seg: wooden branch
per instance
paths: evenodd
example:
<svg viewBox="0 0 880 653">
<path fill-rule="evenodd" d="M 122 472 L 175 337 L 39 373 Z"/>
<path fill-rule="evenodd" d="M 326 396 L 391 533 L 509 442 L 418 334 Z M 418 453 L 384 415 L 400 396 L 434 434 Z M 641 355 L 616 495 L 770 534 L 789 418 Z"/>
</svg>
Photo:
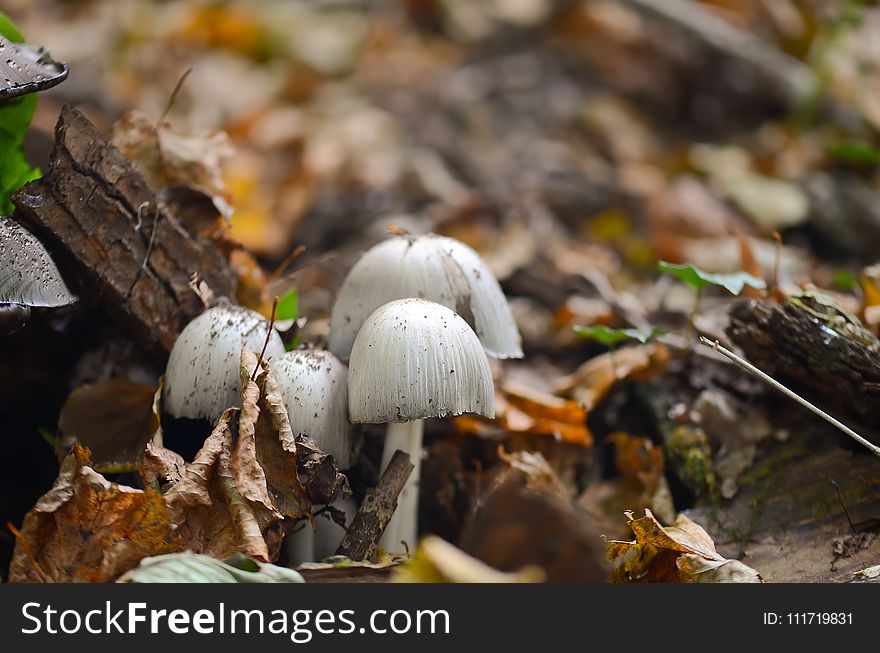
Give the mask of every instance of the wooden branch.
<svg viewBox="0 0 880 653">
<path fill-rule="evenodd" d="M 414 467 L 408 454 L 397 449 L 385 470 L 376 488 L 369 489 L 352 523 L 342 541 L 336 553 L 352 560 L 367 560 L 373 558 L 379 540 L 392 517 L 397 506 L 397 499 Z"/>
<path fill-rule="evenodd" d="M 15 217 L 25 223 L 53 253 L 65 279 L 79 284 L 81 300 L 92 299 L 132 338 L 151 351 L 169 351 L 184 324 L 204 310 L 201 302 L 188 285 L 194 272 L 218 295 L 232 295 L 237 279 L 219 249 L 212 241 L 194 240 L 156 197 L 139 171 L 118 150 L 103 139 L 95 127 L 76 108 L 64 106 L 56 128 L 56 141 L 50 168 L 44 177 L 27 185 L 12 198 L 17 208 Z"/>
<path fill-rule="evenodd" d="M 778 373 L 800 386 L 810 390 L 843 413 L 855 416 L 864 423 L 875 427 L 880 423 L 880 353 L 820 326 L 810 314 L 794 305 L 749 300 L 735 304 L 732 309 L 727 334 L 745 353 L 748 359 L 771 375 Z"/>
</svg>

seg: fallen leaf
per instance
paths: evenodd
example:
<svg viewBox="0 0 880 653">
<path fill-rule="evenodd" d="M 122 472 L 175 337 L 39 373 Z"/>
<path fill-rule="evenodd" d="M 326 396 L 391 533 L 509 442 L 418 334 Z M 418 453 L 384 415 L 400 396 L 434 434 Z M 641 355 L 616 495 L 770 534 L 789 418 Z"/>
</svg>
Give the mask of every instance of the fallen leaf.
<svg viewBox="0 0 880 653">
<path fill-rule="evenodd" d="M 635 541 L 608 540 L 606 547 L 607 558 L 613 564 L 612 581 L 617 582 L 762 582 L 758 573 L 740 562 L 726 559 L 716 551 L 714 542 L 702 527 L 683 515 L 679 515 L 672 526 L 664 528 L 647 508 L 643 517 L 635 520 L 631 512 L 626 513 L 629 525 L 635 536 Z"/>
<path fill-rule="evenodd" d="M 499 430 L 510 433 L 520 433 L 558 438 L 561 441 L 585 447 L 592 447 L 593 439 L 586 422 L 587 412 L 577 403 L 512 382 L 506 382 L 496 391 L 495 408 L 495 417 L 491 419 L 470 415 L 455 417 L 455 423 L 460 432 L 487 435 Z"/>
<path fill-rule="evenodd" d="M 650 342 L 644 345 L 623 348 L 618 351 L 608 352 L 588 360 L 572 373 L 557 379 L 554 385 L 554 391 L 561 393 L 571 392 L 574 397 L 588 413 L 605 397 L 615 384 L 628 378 L 645 379 L 662 374 L 670 357 L 668 348 L 660 342 Z"/>
<path fill-rule="evenodd" d="M 57 479 L 51 490 L 42 496 L 25 517 L 21 531 L 18 535 L 8 577 L 11 582 L 109 582 L 135 566 L 145 557 L 174 551 L 175 547 L 170 541 L 171 528 L 166 507 L 160 494 L 149 489 L 143 491 L 110 482 L 90 467 L 88 450 L 77 444 L 63 462 Z"/>
<path fill-rule="evenodd" d="M 226 218 L 231 216 L 230 198 L 224 183 L 222 173 L 223 165 L 235 152 L 226 133 L 218 131 L 206 131 L 195 133 L 185 133 L 174 129 L 167 123 L 155 125 L 139 111 L 128 111 L 113 125 L 112 144 L 120 150 L 124 156 L 136 164 L 151 186 L 156 190 L 176 186 L 188 186 L 205 192 L 211 197 L 218 212 Z"/>
</svg>

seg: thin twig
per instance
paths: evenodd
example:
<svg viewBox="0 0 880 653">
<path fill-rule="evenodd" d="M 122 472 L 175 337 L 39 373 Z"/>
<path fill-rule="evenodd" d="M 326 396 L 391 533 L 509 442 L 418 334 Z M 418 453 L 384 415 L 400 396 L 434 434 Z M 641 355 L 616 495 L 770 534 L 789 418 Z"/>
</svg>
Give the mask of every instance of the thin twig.
<svg viewBox="0 0 880 653">
<path fill-rule="evenodd" d="M 161 125 L 165 120 L 171 109 L 185 81 L 193 70 L 190 66 L 179 79 L 172 92 L 165 108 L 156 123 L 157 126 Z"/>
<path fill-rule="evenodd" d="M 297 258 L 304 252 L 306 248 L 304 245 L 300 244 L 295 248 L 269 276 L 270 281 L 280 278 L 293 262 Z"/>
<path fill-rule="evenodd" d="M 256 366 L 250 381 L 255 382 L 263 360 L 274 326 L 277 308 L 279 301 L 279 297 L 275 296 L 273 300 L 271 315 L 265 340 L 262 349 L 258 358 Z"/>
<path fill-rule="evenodd" d="M 154 218 L 147 249 L 142 265 L 142 269 L 146 269 L 150 258 L 159 221 L 161 217 L 161 213 L 157 210 L 154 210 Z"/>
<path fill-rule="evenodd" d="M 845 503 L 843 497 L 841 490 L 836 480 L 831 479 L 831 483 L 835 488 L 840 502 L 847 520 L 851 529 L 853 535 L 855 535 L 857 531 L 852 521 Z"/>
<path fill-rule="evenodd" d="M 700 342 L 725 356 L 744 369 L 748 371 L 798 403 L 807 408 L 815 414 L 821 417 L 859 443 L 868 449 L 875 455 L 880 457 L 880 447 L 876 446 L 836 419 L 797 394 L 749 362 L 722 346 L 717 341 L 713 341 L 704 336 L 700 336 Z"/>
</svg>

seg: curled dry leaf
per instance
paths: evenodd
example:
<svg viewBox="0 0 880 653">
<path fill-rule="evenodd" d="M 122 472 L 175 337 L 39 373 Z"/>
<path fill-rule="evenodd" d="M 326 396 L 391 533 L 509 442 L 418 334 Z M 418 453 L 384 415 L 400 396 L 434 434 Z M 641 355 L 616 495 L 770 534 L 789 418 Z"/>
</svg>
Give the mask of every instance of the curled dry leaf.
<svg viewBox="0 0 880 653">
<path fill-rule="evenodd" d="M 265 563 L 277 559 L 283 535 L 299 520 L 311 517 L 312 503 L 329 503 L 349 493 L 347 480 L 336 468 L 331 457 L 305 437 L 299 444 L 294 440 L 285 408 L 273 376 L 265 364 L 261 364 L 254 380 L 250 380 L 257 366 L 257 355 L 245 350 L 241 358 L 241 409 L 226 409 L 192 463 L 188 464 L 170 450 L 148 444 L 140 471 L 146 485 L 157 488 L 162 487 L 171 525 L 172 539 L 178 550 L 187 549 L 225 559 L 238 551 Z M 297 471 L 302 469 L 306 480 L 305 486 L 300 482 Z"/>
<path fill-rule="evenodd" d="M 171 528 L 166 507 L 160 494 L 149 489 L 143 491 L 110 482 L 90 467 L 88 450 L 77 444 L 64 461 L 54 486 L 38 500 L 34 508 L 26 516 L 17 539 L 8 577 L 11 582 L 108 582 L 136 566 L 143 557 L 171 552 L 177 549 L 170 541 Z"/>
<path fill-rule="evenodd" d="M 231 214 L 228 195 L 222 176 L 223 163 L 235 153 L 226 133 L 217 131 L 208 131 L 196 133 L 183 133 L 172 128 L 167 124 L 154 125 L 146 116 L 136 111 L 130 111 L 114 124 L 112 142 L 127 158 L 136 163 L 152 187 L 156 189 L 180 185 L 189 186 L 204 190 L 211 196 L 218 211 L 227 217 Z"/>
<path fill-rule="evenodd" d="M 219 558 L 229 557 L 237 551 L 266 562 L 276 558 L 280 547 L 279 515 L 269 510 L 257 510 L 243 497 L 230 468 L 234 437 L 240 418 L 239 409 L 228 409 L 222 416 L 192 463 L 188 465 L 176 481 L 172 481 L 164 496 L 173 526 L 173 536 L 182 549 L 189 549 Z M 169 457 L 157 451 L 150 458 L 151 462 L 168 461 Z M 173 477 L 176 470 L 170 467 L 160 475 Z"/>
<path fill-rule="evenodd" d="M 593 439 L 586 422 L 587 412 L 575 402 L 557 397 L 516 383 L 506 382 L 496 391 L 495 404 L 495 417 L 490 419 L 475 415 L 463 415 L 455 418 L 455 423 L 460 432 L 486 436 L 501 430 L 510 433 L 521 433 L 553 437 L 569 443 L 585 447 L 592 447 Z"/>
<path fill-rule="evenodd" d="M 702 527 L 683 515 L 679 515 L 671 527 L 664 527 L 656 519 L 650 510 L 646 509 L 643 517 L 635 520 L 631 512 L 626 513 L 628 522 L 635 535 L 635 541 L 607 541 L 606 553 L 613 566 L 611 579 L 615 582 L 762 582 L 759 573 L 736 560 L 729 560 L 717 553 L 714 542 Z"/>
</svg>

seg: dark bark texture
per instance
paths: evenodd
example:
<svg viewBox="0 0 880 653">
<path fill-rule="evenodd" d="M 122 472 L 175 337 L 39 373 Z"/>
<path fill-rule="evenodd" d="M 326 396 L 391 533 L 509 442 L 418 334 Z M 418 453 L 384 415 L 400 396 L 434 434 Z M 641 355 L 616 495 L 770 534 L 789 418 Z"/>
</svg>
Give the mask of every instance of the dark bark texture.
<svg viewBox="0 0 880 653">
<path fill-rule="evenodd" d="M 237 280 L 219 249 L 210 240 L 195 241 L 162 205 L 134 165 L 100 135 L 95 127 L 76 109 L 67 105 L 62 111 L 56 129 L 56 144 L 46 176 L 25 186 L 12 198 L 17 208 L 16 214 L 53 252 L 66 280 L 72 278 L 97 295 L 100 308 L 139 344 L 154 352 L 168 352 L 182 327 L 204 309 L 200 300 L 188 285 L 193 274 L 207 283 L 217 296 L 232 295 Z"/>
<path fill-rule="evenodd" d="M 796 383 L 795 389 L 805 388 L 822 400 L 823 407 L 830 406 L 841 412 L 855 417 L 865 424 L 872 426 L 880 425 L 880 352 L 872 351 L 855 341 L 842 336 L 836 336 L 805 311 L 794 305 L 748 300 L 732 307 L 727 334 L 745 353 L 749 360 L 771 375 L 777 374 Z"/>
</svg>

